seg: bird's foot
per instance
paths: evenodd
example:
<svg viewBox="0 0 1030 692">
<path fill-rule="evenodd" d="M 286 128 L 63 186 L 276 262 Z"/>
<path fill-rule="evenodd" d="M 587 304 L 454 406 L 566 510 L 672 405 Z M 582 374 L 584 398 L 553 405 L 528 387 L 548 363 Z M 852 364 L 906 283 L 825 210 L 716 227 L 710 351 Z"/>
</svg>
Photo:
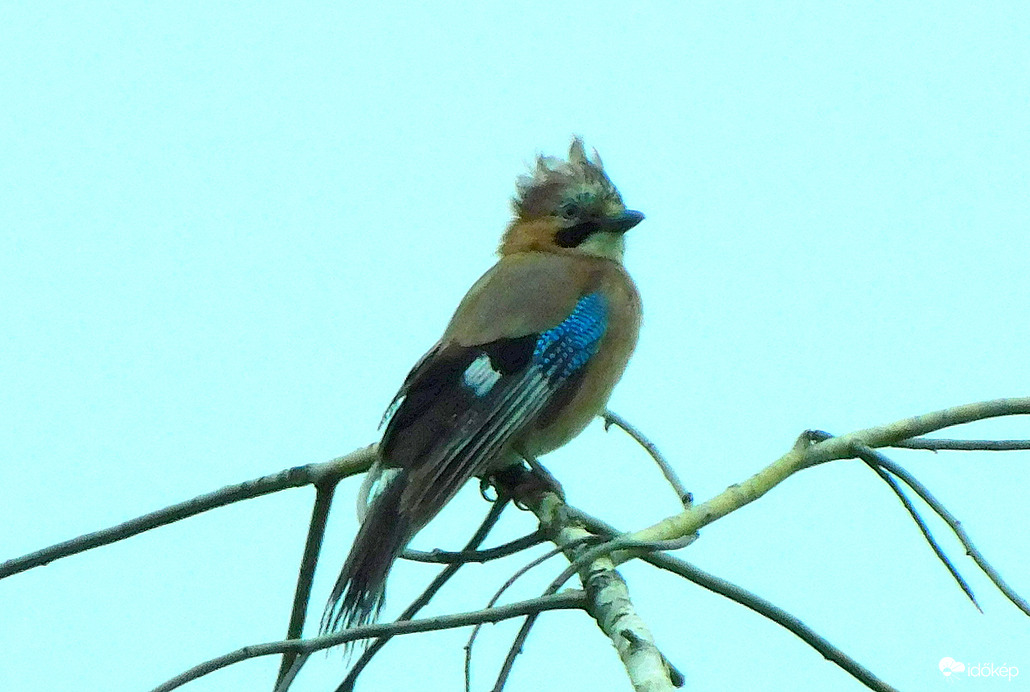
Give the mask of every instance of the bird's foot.
<svg viewBox="0 0 1030 692">
<path fill-rule="evenodd" d="M 532 470 L 521 464 L 514 464 L 499 471 L 481 483 L 481 488 L 492 486 L 500 493 L 508 495 L 519 507 L 524 509 L 536 505 L 545 494 L 550 493 L 557 494 L 564 502 L 565 496 L 562 486 L 552 474 L 535 460 L 530 463 Z"/>
</svg>

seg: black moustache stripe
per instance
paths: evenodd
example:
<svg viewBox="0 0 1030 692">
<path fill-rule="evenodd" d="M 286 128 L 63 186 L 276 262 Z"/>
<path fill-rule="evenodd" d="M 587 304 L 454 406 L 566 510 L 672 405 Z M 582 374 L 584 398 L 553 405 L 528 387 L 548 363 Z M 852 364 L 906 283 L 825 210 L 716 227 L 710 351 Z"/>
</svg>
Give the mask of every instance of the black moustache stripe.
<svg viewBox="0 0 1030 692">
<path fill-rule="evenodd" d="M 599 230 L 599 224 L 595 221 L 584 221 L 568 228 L 560 230 L 555 237 L 555 243 L 561 247 L 568 248 L 577 247 L 587 239 L 590 235 Z"/>
</svg>

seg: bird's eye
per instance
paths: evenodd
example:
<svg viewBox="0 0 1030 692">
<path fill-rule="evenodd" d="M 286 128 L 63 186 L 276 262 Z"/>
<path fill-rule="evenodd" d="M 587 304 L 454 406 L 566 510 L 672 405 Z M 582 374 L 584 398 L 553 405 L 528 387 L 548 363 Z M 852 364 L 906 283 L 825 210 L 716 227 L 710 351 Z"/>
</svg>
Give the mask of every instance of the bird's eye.
<svg viewBox="0 0 1030 692">
<path fill-rule="evenodd" d="M 562 216 L 567 219 L 572 219 L 577 218 L 580 214 L 581 210 L 578 204 L 574 203 L 568 203 L 562 206 L 561 211 Z"/>
</svg>

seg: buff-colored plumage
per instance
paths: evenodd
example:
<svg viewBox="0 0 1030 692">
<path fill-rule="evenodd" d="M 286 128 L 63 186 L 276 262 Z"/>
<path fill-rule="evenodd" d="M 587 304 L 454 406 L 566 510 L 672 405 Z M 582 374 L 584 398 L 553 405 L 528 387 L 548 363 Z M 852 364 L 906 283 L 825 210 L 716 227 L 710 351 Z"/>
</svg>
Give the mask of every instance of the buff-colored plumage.
<svg viewBox="0 0 1030 692">
<path fill-rule="evenodd" d="M 643 214 L 627 210 L 596 154 L 587 157 L 581 139 L 575 138 L 566 161 L 540 156 L 532 175 L 519 178 L 514 207 L 515 216 L 502 237 L 499 261 L 469 289 L 440 339 L 409 374 L 395 400 L 380 447 L 380 461 L 373 473 L 379 482 L 323 617 L 323 631 L 363 624 L 375 618 L 383 602 L 386 576 L 393 562 L 417 531 L 427 524 L 467 481 L 528 457 L 535 458 L 567 443 L 602 411 L 636 344 L 641 312 L 638 291 L 622 265 L 625 232 L 641 221 Z"/>
<path fill-rule="evenodd" d="M 580 297 L 595 291 L 603 292 L 610 299 L 610 324 L 597 352 L 588 363 L 574 398 L 549 419 L 528 427 L 511 444 L 519 451 L 536 457 L 562 446 L 581 431 L 604 407 L 635 346 L 640 323 L 640 300 L 635 286 L 621 264 L 607 259 L 565 251 L 559 252 L 528 251 L 502 255 L 500 261 L 472 287 L 458 308 L 440 343 L 454 342 L 466 346 L 546 331 L 567 317 Z"/>
</svg>

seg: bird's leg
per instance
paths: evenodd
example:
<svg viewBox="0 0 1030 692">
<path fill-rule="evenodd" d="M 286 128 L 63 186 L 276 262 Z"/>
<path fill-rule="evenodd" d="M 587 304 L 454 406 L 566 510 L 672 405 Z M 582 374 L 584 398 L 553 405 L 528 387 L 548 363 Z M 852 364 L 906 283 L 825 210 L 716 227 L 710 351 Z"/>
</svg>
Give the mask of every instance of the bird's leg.
<svg viewBox="0 0 1030 692">
<path fill-rule="evenodd" d="M 511 497 L 518 506 L 523 509 L 535 505 L 545 493 L 556 493 L 564 502 L 564 492 L 560 483 L 534 458 L 524 455 L 519 455 L 525 463 L 516 462 L 502 468 L 481 480 L 481 492 L 488 498 L 486 490 L 492 486 L 501 494 Z M 532 468 L 527 468 L 527 464 Z"/>
</svg>

